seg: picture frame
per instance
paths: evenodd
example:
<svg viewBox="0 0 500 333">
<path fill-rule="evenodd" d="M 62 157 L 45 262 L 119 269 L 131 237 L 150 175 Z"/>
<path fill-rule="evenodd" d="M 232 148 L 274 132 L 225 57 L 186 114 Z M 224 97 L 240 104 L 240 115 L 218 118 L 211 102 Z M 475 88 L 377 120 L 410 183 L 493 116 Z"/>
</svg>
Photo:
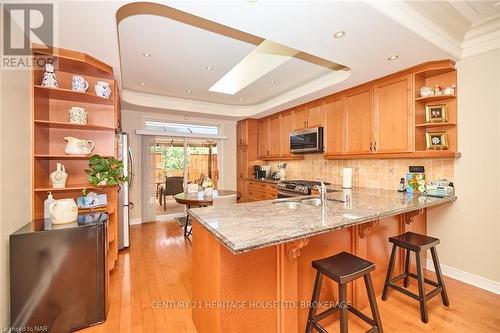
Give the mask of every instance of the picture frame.
<svg viewBox="0 0 500 333">
<path fill-rule="evenodd" d="M 447 133 L 445 132 L 427 132 L 426 135 L 426 148 L 432 150 L 447 150 L 448 148 L 448 142 Z"/>
<path fill-rule="evenodd" d="M 425 109 L 426 111 L 426 122 L 428 123 L 432 123 L 447 122 L 448 120 L 447 104 L 440 104 L 438 105 L 426 105 Z"/>
</svg>

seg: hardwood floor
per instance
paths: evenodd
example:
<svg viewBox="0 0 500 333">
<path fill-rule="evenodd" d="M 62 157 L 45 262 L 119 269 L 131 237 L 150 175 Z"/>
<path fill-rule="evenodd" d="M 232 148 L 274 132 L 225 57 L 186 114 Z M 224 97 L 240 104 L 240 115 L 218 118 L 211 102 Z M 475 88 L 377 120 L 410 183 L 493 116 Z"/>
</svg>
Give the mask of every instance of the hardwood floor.
<svg viewBox="0 0 500 333">
<path fill-rule="evenodd" d="M 107 322 L 78 332 L 80 333 L 151 332 L 196 332 L 191 316 L 191 309 L 182 306 L 191 300 L 191 242 L 185 240 L 177 223 L 161 223 L 157 222 L 131 226 L 131 245 L 128 250 L 120 251 L 118 262 L 111 275 L 110 292 L 111 302 Z M 445 277 L 445 281 L 450 299 L 450 307 L 443 306 L 439 295 L 428 302 L 429 324 L 424 324 L 420 321 L 418 303 L 395 291 L 390 292 L 388 301 L 382 302 L 378 297 L 378 303 L 385 332 L 436 332 L 441 333 L 500 332 L 500 296 Z M 350 314 L 349 319 L 350 332 L 365 332 L 368 326 Z M 338 326 L 336 321 L 327 326 L 331 332 L 338 332 Z M 362 311 L 369 314 L 369 308 Z"/>
</svg>

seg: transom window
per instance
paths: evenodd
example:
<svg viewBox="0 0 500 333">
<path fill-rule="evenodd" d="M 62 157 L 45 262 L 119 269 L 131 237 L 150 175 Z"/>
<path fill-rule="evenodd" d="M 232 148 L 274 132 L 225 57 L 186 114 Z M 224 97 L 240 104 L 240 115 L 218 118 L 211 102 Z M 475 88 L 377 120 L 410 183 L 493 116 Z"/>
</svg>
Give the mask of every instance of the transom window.
<svg viewBox="0 0 500 333">
<path fill-rule="evenodd" d="M 203 134 L 215 135 L 219 135 L 219 128 L 216 126 L 193 124 L 176 123 L 146 120 L 145 125 L 145 129 L 151 131 L 175 133 Z"/>
</svg>

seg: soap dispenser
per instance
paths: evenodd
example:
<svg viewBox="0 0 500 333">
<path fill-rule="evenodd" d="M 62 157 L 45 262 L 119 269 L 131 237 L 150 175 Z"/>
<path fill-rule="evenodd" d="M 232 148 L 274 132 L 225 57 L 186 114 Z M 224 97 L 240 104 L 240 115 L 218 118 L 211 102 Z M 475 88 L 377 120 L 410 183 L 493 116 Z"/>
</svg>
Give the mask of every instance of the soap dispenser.
<svg viewBox="0 0 500 333">
<path fill-rule="evenodd" d="M 49 208 L 52 203 L 56 201 L 55 200 L 51 192 L 48 192 L 48 196 L 46 200 L 45 198 L 44 205 L 44 219 L 50 218 L 50 215 Z"/>
</svg>

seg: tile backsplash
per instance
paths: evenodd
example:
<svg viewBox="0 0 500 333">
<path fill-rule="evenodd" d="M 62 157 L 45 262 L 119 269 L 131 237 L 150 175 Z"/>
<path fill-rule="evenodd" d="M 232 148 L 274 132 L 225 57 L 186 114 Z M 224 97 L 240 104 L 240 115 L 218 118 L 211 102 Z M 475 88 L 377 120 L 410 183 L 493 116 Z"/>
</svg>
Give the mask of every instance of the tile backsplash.
<svg viewBox="0 0 500 333">
<path fill-rule="evenodd" d="M 286 161 L 287 165 L 287 179 L 299 179 L 314 180 L 319 179 L 330 182 L 334 184 L 342 184 L 341 169 L 345 167 L 353 168 L 353 186 L 389 189 L 397 189 L 400 179 L 405 176 L 410 165 L 423 165 L 425 168 L 427 182 L 440 178 L 445 178 L 452 182 L 454 178 L 454 159 L 370 159 L 348 160 L 325 160 L 321 154 L 306 154 L 304 160 L 294 161 Z M 278 161 L 267 162 L 272 166 L 272 171 L 277 170 Z"/>
</svg>

